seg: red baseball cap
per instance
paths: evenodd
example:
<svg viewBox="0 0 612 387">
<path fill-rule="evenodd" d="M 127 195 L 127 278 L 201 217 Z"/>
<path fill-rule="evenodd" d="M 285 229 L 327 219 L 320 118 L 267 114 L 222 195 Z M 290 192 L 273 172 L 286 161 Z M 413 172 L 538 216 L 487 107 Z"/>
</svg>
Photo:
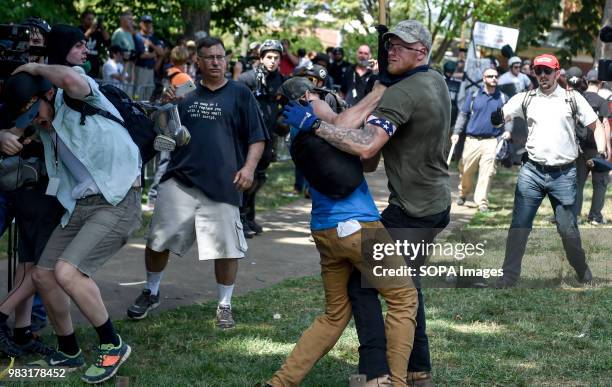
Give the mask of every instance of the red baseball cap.
<svg viewBox="0 0 612 387">
<path fill-rule="evenodd" d="M 544 54 L 536 57 L 533 62 L 533 66 L 545 66 L 557 70 L 555 69 L 560 69 L 560 65 L 558 60 L 554 55 L 548 54 Z"/>
</svg>

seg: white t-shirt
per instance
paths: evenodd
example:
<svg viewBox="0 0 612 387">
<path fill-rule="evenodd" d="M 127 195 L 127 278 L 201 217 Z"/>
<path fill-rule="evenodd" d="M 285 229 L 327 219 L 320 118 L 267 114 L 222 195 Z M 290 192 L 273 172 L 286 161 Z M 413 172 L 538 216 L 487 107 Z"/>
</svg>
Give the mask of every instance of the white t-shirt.
<svg viewBox="0 0 612 387">
<path fill-rule="evenodd" d="M 110 58 L 104 63 L 102 70 L 103 74 L 103 80 L 105 84 L 111 84 L 117 86 L 122 85 L 122 81 L 116 79 L 111 76 L 114 75 L 122 75 L 124 72 L 124 67 L 122 63 L 119 63 Z"/>
<path fill-rule="evenodd" d="M 507 71 L 507 72 L 501 75 L 498 82 L 499 85 L 510 84 L 510 83 L 514 84 L 517 93 L 528 90 L 529 86 L 531 85 L 531 81 L 527 75 L 520 73 L 516 77 L 511 71 Z"/>
<path fill-rule="evenodd" d="M 519 117 L 523 118 L 527 121 L 528 133 L 526 148 L 529 158 L 538 163 L 549 166 L 554 166 L 567 164 L 575 160 L 579 153 L 575 132 L 575 126 L 570 105 L 566 100 L 570 97 L 561 86 L 557 85 L 556 89 L 549 95 L 543 94 L 540 89 L 529 91 L 533 96 L 527 107 L 527 118 L 523 114 L 522 104 L 525 96 L 525 92 L 517 94 L 510 99 L 503 108 L 504 116 Z M 577 108 L 577 119 L 583 126 L 588 126 L 597 120 L 596 114 L 583 96 L 574 91 Z"/>
</svg>

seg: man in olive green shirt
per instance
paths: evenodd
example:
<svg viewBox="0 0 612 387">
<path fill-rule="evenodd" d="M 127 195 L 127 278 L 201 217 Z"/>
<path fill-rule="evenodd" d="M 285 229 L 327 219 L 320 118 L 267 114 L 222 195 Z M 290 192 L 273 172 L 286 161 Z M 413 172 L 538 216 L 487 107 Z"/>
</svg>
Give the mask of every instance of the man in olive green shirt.
<svg viewBox="0 0 612 387">
<path fill-rule="evenodd" d="M 429 243 L 450 222 L 450 180 L 445 160 L 450 122 L 450 98 L 444 78 L 427 66 L 432 43 L 431 34 L 420 22 L 405 19 L 383 36 L 389 63 L 385 73 L 383 69 L 380 79 L 389 87 L 362 129 L 341 128 L 319 120 L 310 107 L 292 106 L 285 109 L 285 115 L 292 125 L 302 131 L 314 130 L 317 135 L 343 151 L 360 156 L 368 170 L 375 170 L 382 152 L 390 190 L 389 206 L 382 213 L 383 224 L 389 229 L 412 229 L 409 235 L 399 235 L 389 230 L 397 239 Z M 348 286 L 360 343 L 359 371 L 370 380 L 389 373 L 385 355 L 386 343 L 381 309 L 376 290 L 361 287 L 360 273 L 355 270 Z M 419 307 L 416 317 L 417 326 L 408 368 L 408 385 L 432 386 L 428 339 L 425 330 L 425 319 L 422 292 L 418 289 Z M 411 266 L 423 264 L 427 256 L 415 256 L 406 261 Z M 419 288 L 418 278 L 413 278 L 415 283 Z"/>
</svg>

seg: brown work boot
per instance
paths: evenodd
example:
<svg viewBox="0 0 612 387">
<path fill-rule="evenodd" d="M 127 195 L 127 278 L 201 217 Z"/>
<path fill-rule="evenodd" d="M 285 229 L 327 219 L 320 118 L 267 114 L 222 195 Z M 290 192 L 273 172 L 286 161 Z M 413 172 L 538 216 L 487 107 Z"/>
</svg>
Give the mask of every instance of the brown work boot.
<svg viewBox="0 0 612 387">
<path fill-rule="evenodd" d="M 407 379 L 407 385 L 411 387 L 434 387 L 432 376 L 430 372 L 408 372 Z"/>
<path fill-rule="evenodd" d="M 391 379 L 389 375 L 383 375 L 383 376 L 376 378 L 370 380 L 366 382 L 366 387 L 392 387 Z"/>
</svg>

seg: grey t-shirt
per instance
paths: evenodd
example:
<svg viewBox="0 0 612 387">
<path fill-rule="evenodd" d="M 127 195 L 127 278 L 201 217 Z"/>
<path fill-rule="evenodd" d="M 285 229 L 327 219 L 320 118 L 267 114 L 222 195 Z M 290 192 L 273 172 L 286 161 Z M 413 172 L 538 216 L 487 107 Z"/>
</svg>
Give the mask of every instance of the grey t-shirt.
<svg viewBox="0 0 612 387">
<path fill-rule="evenodd" d="M 451 103 L 448 89 L 443 77 L 433 70 L 416 73 L 390 87 L 386 90 L 373 115 L 388 120 L 398 128 L 382 150 L 386 171 L 389 181 L 390 196 L 389 203 L 402 207 L 407 214 L 414 217 L 424 217 L 442 212 L 450 206 L 450 181 L 446 159 L 447 148 L 449 143 L 450 109 Z"/>
</svg>

